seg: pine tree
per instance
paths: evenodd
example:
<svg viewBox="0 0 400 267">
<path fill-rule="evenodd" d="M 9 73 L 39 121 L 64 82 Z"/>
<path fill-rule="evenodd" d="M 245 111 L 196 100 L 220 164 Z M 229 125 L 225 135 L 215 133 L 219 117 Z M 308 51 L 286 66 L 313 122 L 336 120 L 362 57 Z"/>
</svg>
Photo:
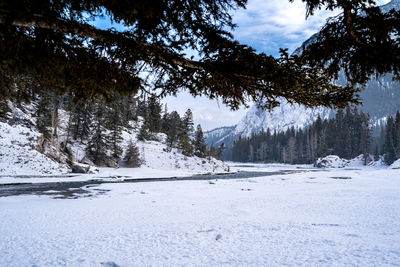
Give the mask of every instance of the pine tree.
<svg viewBox="0 0 400 267">
<path fill-rule="evenodd" d="M 369 156 L 371 151 L 372 137 L 371 130 L 369 124 L 369 119 L 368 115 L 362 112 L 361 112 L 359 116 L 361 128 L 360 131 L 360 144 L 359 146 L 364 158 L 364 165 L 368 165 Z"/>
<path fill-rule="evenodd" d="M 152 133 L 156 133 L 160 132 L 161 128 L 161 111 L 162 107 L 159 101 L 156 96 L 151 96 L 148 101 L 147 108 L 147 115 L 145 119 L 147 123 L 149 131 Z"/>
<path fill-rule="evenodd" d="M 184 134 L 186 135 L 182 135 L 180 138 L 178 147 L 182 150 L 182 154 L 189 157 L 193 155 L 193 146 L 191 141 L 188 135 Z"/>
<path fill-rule="evenodd" d="M 70 128 L 71 134 L 74 140 L 80 139 L 81 143 L 89 138 L 91 131 L 90 126 L 92 122 L 93 114 L 93 103 L 90 101 L 80 101 L 77 103 L 73 103 L 70 114 L 71 118 L 70 119 L 71 123 L 70 124 Z"/>
<path fill-rule="evenodd" d="M 112 155 L 114 159 L 118 160 L 122 153 L 122 149 L 120 145 L 123 139 L 122 136 L 122 130 L 123 126 L 121 109 L 117 102 L 111 102 L 106 108 L 104 123 L 104 127 L 109 130 L 107 138 L 108 143 L 109 141 L 109 146 L 112 152 Z"/>
<path fill-rule="evenodd" d="M 95 164 L 100 166 L 105 165 L 108 159 L 107 150 L 109 148 L 106 136 L 104 134 L 105 130 L 103 124 L 103 116 L 104 110 L 101 104 L 96 104 L 96 110 L 94 114 L 93 121 L 91 125 L 91 135 L 89 139 L 88 143 L 86 147 L 86 154 Z"/>
<path fill-rule="evenodd" d="M 46 93 L 42 93 L 39 97 L 40 97 L 38 102 L 35 115 L 36 119 L 36 126 L 38 130 L 45 138 L 50 139 L 51 139 L 52 116 L 52 99 L 50 94 Z"/>
<path fill-rule="evenodd" d="M 191 134 L 194 130 L 193 114 L 191 110 L 192 109 L 187 109 L 182 120 L 182 131 L 188 135 L 192 135 Z"/>
<path fill-rule="evenodd" d="M 179 139 L 181 126 L 181 119 L 179 115 L 176 111 L 172 111 L 169 117 L 168 129 L 167 136 L 167 147 L 170 149 L 176 146 Z"/>
<path fill-rule="evenodd" d="M 202 158 L 206 156 L 207 148 L 206 150 L 206 145 L 205 143 L 202 129 L 200 125 L 197 125 L 197 128 L 195 133 L 194 146 L 194 154 L 197 156 Z"/>
<path fill-rule="evenodd" d="M 161 121 L 162 119 L 161 126 L 161 132 L 167 134 L 169 129 L 169 115 L 168 111 L 167 104 L 165 104 L 164 111 L 163 115 Z"/>
<path fill-rule="evenodd" d="M 394 145 L 393 139 L 394 133 L 395 128 L 394 127 L 393 117 L 389 116 L 387 121 L 385 134 L 384 149 L 384 160 L 387 165 L 391 165 L 396 159 L 396 155 Z"/>
<path fill-rule="evenodd" d="M 393 133 L 394 141 L 394 145 L 396 154 L 396 158 L 400 158 L 400 111 L 397 111 L 396 113 L 394 129 L 394 135 Z"/>
<path fill-rule="evenodd" d="M 336 139 L 335 152 L 338 156 L 343 158 L 347 158 L 347 159 L 351 157 L 351 148 L 352 150 L 351 141 L 351 135 L 350 128 L 348 122 L 348 118 L 343 115 L 343 111 L 339 110 L 336 115 L 336 127 L 338 132 L 337 135 Z"/>
<path fill-rule="evenodd" d="M 132 142 L 132 139 L 128 144 L 128 145 L 124 159 L 123 159 L 126 165 L 127 166 L 137 168 L 135 167 L 140 167 L 141 163 L 139 148 L 137 147 L 135 143 Z"/>
</svg>

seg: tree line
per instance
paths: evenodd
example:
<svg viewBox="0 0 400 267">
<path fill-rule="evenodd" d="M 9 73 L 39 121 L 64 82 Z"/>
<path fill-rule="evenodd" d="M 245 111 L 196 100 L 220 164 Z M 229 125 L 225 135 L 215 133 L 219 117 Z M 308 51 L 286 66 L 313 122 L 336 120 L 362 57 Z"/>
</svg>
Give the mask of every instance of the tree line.
<svg viewBox="0 0 400 267">
<path fill-rule="evenodd" d="M 361 154 L 368 155 L 371 151 L 371 147 L 373 140 L 368 115 L 355 109 L 346 108 L 346 111 L 339 110 L 334 118 L 328 119 L 323 119 L 319 116 L 314 123 L 305 129 L 295 129 L 293 126 L 284 132 L 276 132 L 271 133 L 270 129 L 263 131 L 248 138 L 239 138 L 234 144 L 232 150 L 232 156 L 234 161 L 247 162 L 280 162 L 294 164 L 305 164 L 314 162 L 317 158 L 332 154 L 348 159 L 353 158 Z"/>
</svg>

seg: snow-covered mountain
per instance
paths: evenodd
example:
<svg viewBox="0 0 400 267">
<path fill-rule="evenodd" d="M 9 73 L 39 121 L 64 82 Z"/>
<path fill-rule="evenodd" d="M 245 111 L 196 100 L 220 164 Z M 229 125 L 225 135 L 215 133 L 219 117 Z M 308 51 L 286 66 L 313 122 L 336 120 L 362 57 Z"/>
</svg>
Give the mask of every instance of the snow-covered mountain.
<svg viewBox="0 0 400 267">
<path fill-rule="evenodd" d="M 272 131 L 284 131 L 292 126 L 296 128 L 302 128 L 307 126 L 317 119 L 318 115 L 322 118 L 327 118 L 335 112 L 325 107 L 309 108 L 296 104 L 291 105 L 282 100 L 280 106 L 275 108 L 271 111 L 258 109 L 257 105 L 253 105 L 238 124 L 230 127 L 218 128 L 205 133 L 206 142 L 210 145 L 212 144 L 217 145 L 224 143 L 227 147 L 231 146 L 238 137 L 248 137 L 268 128 Z M 364 91 L 360 94 L 363 104 L 358 108 L 370 115 L 371 123 L 377 125 L 389 115 L 394 115 L 397 110 L 400 110 L 400 82 L 392 80 L 393 75 L 389 74 L 382 77 L 378 80 L 372 79 L 367 83 Z M 304 48 L 316 41 L 319 33 L 315 33 L 298 48 L 293 52 L 300 55 Z M 400 10 L 400 0 L 393 0 L 380 8 L 385 12 L 393 9 Z M 344 74 L 340 73 L 337 84 L 345 84 L 346 80 Z"/>
<path fill-rule="evenodd" d="M 331 111 L 322 107 L 308 108 L 298 104 L 289 104 L 283 99 L 280 101 L 281 105 L 275 108 L 271 111 L 260 109 L 257 105 L 253 105 L 242 120 L 237 125 L 232 133 L 237 136 L 250 137 L 252 133 L 257 133 L 268 128 L 273 132 L 275 131 L 280 132 L 285 131 L 293 126 L 296 129 L 303 128 L 309 125 L 319 116 L 323 119 L 328 118 Z"/>
<path fill-rule="evenodd" d="M 218 128 L 205 133 L 206 143 L 210 145 L 212 144 L 217 145 L 224 143 L 227 147 L 231 146 L 238 137 L 249 137 L 252 135 L 268 129 L 272 132 L 276 131 L 278 132 L 285 131 L 293 126 L 296 129 L 303 128 L 311 124 L 319 116 L 323 119 L 328 118 L 332 111 L 323 107 L 308 108 L 298 104 L 289 104 L 283 98 L 281 101 L 281 105 L 275 108 L 270 111 L 261 109 L 255 104 L 250 108 L 246 114 L 236 126 Z"/>
<path fill-rule="evenodd" d="M 380 9 L 381 7 L 382 12 L 387 12 L 393 9 L 398 10 L 400 10 L 400 0 L 394 0 L 390 1 L 390 2 L 386 4 L 381 6 Z"/>
<path fill-rule="evenodd" d="M 235 126 L 225 126 L 227 127 L 222 127 L 216 128 L 212 130 L 208 131 L 204 133 L 205 138 L 207 141 L 205 142 L 209 145 L 219 144 L 223 143 L 226 138 L 235 128 Z"/>
</svg>

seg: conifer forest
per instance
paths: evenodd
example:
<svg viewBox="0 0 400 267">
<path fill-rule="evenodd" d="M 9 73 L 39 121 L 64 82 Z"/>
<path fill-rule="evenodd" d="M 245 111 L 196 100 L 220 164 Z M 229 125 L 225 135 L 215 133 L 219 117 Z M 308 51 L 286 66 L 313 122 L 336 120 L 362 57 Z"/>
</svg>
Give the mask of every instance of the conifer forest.
<svg viewBox="0 0 400 267">
<path fill-rule="evenodd" d="M 177 111 L 168 111 L 167 105 L 163 106 L 158 98 L 154 96 L 136 97 L 132 95 L 124 95 L 114 94 L 112 99 L 86 100 L 77 100 L 69 95 L 61 96 L 44 91 L 35 96 L 31 102 L 34 106 L 36 123 L 35 127 L 47 141 L 57 137 L 57 130 L 61 112 L 67 119 L 67 135 L 60 145 L 63 152 L 70 154 L 69 143 L 77 142 L 85 146 L 86 155 L 96 166 L 115 166 L 119 163 L 123 166 L 140 167 L 140 152 L 133 141 L 129 142 L 127 147 L 121 147 L 123 129 L 128 131 L 134 128 L 138 130 L 137 141 L 161 141 L 166 143 L 168 149 L 177 148 L 184 155 L 189 157 L 194 155 L 203 158 L 207 156 L 218 157 L 218 150 L 214 148 L 208 150 L 205 143 L 202 129 L 200 125 L 194 126 L 192 110 L 188 109 L 182 117 Z M 7 120 L 7 111 L 0 114 L 0 119 Z M 166 134 L 166 140 L 159 140 L 159 133 Z M 125 150 L 126 154 L 122 157 Z"/>
<path fill-rule="evenodd" d="M 383 154 L 385 163 L 389 165 L 393 163 L 396 159 L 400 158 L 400 114 L 398 111 L 395 117 L 389 116 L 386 122 L 376 129 L 370 124 L 368 114 L 358 110 L 348 108 L 345 110 L 338 110 L 334 118 L 326 119 L 322 119 L 319 116 L 313 124 L 304 129 L 296 129 L 293 127 L 284 132 L 272 132 L 268 129 L 252 136 L 248 138 L 240 138 L 234 142 L 232 150 L 232 157 L 233 161 L 244 162 L 279 162 L 293 164 L 307 164 L 315 162 L 317 158 L 324 157 L 328 155 L 337 155 L 342 158 L 347 159 L 351 159 L 363 154 L 366 160 L 372 153 L 377 160 Z M 374 132 L 378 133 L 374 136 Z"/>
</svg>

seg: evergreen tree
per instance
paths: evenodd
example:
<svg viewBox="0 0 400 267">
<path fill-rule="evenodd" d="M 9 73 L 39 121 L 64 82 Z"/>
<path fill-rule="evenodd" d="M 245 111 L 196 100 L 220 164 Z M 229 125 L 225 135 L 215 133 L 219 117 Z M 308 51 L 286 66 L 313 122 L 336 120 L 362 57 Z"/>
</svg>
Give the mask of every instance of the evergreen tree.
<svg viewBox="0 0 400 267">
<path fill-rule="evenodd" d="M 387 165 L 391 165 L 396 159 L 396 155 L 395 150 L 393 139 L 395 129 L 394 125 L 393 118 L 392 116 L 389 116 L 387 121 L 385 134 L 384 151 L 384 160 Z"/>
<path fill-rule="evenodd" d="M 193 114 L 191 110 L 190 109 L 186 109 L 188 110 L 185 113 L 183 118 L 182 119 L 182 132 L 183 132 L 187 135 L 191 135 L 191 134 L 194 130 Z"/>
<path fill-rule="evenodd" d="M 182 149 L 182 153 L 187 156 L 192 156 L 193 154 L 193 147 L 192 143 L 190 139 L 190 136 L 193 130 L 193 115 L 190 109 L 188 109 L 185 113 L 184 117 L 180 120 L 180 123 L 176 125 L 177 129 L 177 132 L 176 132 L 178 140 L 179 141 L 178 148 Z M 170 127 L 175 127 L 172 123 Z"/>
<path fill-rule="evenodd" d="M 147 119 L 146 118 L 148 114 L 148 108 L 146 99 L 141 99 L 143 100 L 138 100 L 137 113 L 137 115 L 142 117 L 143 119 Z"/>
<path fill-rule="evenodd" d="M 348 117 L 344 117 L 343 113 L 340 109 L 337 113 L 336 117 L 337 131 L 338 131 L 336 140 L 335 153 L 336 154 L 340 157 L 348 159 L 351 158 L 351 135 L 350 128 L 348 122 Z"/>
<path fill-rule="evenodd" d="M 368 165 L 369 156 L 371 151 L 372 137 L 371 130 L 369 124 L 369 119 L 368 115 L 362 112 L 360 114 L 360 122 L 361 126 L 360 133 L 360 144 L 359 146 L 361 151 L 359 151 L 363 154 L 364 160 L 364 165 Z"/>
<path fill-rule="evenodd" d="M 394 145 L 396 154 L 396 158 L 400 158 L 400 111 L 397 111 L 396 113 L 394 129 L 394 132 L 393 136 L 394 140 Z"/>
<path fill-rule="evenodd" d="M 109 143 L 110 150 L 111 148 L 113 158 L 117 160 L 119 159 L 122 153 L 122 149 L 120 145 L 123 139 L 122 136 L 122 130 L 123 126 L 122 115 L 120 107 L 122 107 L 115 101 L 109 104 L 106 109 L 105 117 L 104 122 L 104 127 L 109 130 L 108 137 L 107 135 L 107 140 Z"/>
<path fill-rule="evenodd" d="M 93 103 L 90 101 L 80 101 L 77 103 L 72 103 L 72 106 L 70 114 L 70 128 L 71 134 L 74 140 L 80 139 L 81 143 L 89 138 L 91 130 L 90 127 L 92 121 L 93 115 Z"/>
<path fill-rule="evenodd" d="M 132 139 L 128 144 L 128 145 L 124 159 L 123 159 L 126 165 L 127 166 L 137 168 L 135 167 L 140 167 L 141 163 L 139 148 L 137 147 L 135 143 L 132 142 Z"/>
<path fill-rule="evenodd" d="M 178 149 L 179 147 L 182 151 L 182 154 L 189 157 L 193 155 L 193 146 L 191 141 L 188 135 L 185 134 L 180 137 L 179 142 Z"/>
<path fill-rule="evenodd" d="M 159 101 L 156 96 L 152 95 L 148 100 L 147 109 L 147 115 L 145 119 L 148 126 L 149 131 L 153 133 L 157 133 L 160 132 L 161 128 L 161 111 L 162 107 Z"/>
<path fill-rule="evenodd" d="M 165 133 L 166 134 L 168 133 L 169 127 L 169 115 L 168 111 L 167 104 L 165 104 L 164 111 L 163 115 L 161 121 L 162 119 L 161 126 L 161 132 Z"/>
<path fill-rule="evenodd" d="M 168 129 L 167 136 L 167 147 L 170 149 L 176 146 L 179 140 L 181 125 L 181 119 L 179 115 L 176 111 L 172 111 L 169 117 Z"/>
<path fill-rule="evenodd" d="M 202 158 L 206 156 L 206 151 L 207 151 L 202 129 L 200 125 L 197 125 L 197 128 L 195 133 L 194 146 L 194 154 L 197 156 Z"/>
<path fill-rule="evenodd" d="M 89 139 L 88 143 L 86 147 L 86 154 L 95 164 L 100 166 L 105 165 L 108 159 L 107 150 L 109 148 L 106 136 L 104 134 L 105 130 L 103 124 L 103 116 L 104 110 L 101 104 L 97 104 L 95 110 L 93 120 L 91 126 L 91 135 Z"/>
<path fill-rule="evenodd" d="M 52 99 L 50 94 L 48 93 L 42 93 L 37 104 L 36 113 L 35 115 L 36 119 L 36 126 L 38 130 L 45 138 L 50 139 L 51 139 L 52 116 Z"/>
</svg>

